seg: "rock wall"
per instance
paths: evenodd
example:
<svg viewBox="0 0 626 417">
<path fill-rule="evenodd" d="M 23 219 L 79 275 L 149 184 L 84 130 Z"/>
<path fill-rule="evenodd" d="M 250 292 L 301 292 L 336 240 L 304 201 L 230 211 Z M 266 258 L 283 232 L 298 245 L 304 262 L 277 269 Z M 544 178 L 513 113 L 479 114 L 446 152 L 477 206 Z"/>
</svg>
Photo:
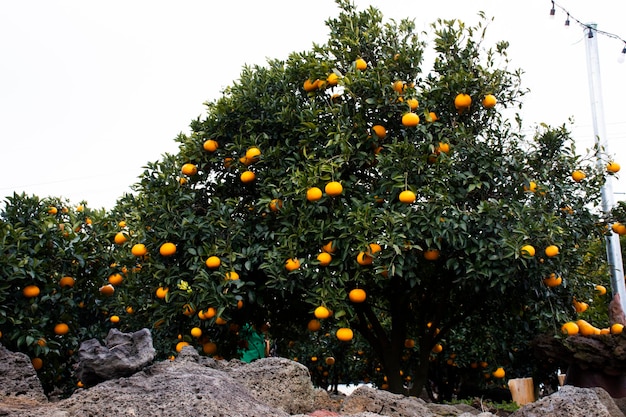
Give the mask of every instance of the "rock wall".
<svg viewBox="0 0 626 417">
<path fill-rule="evenodd" d="M 429 403 L 417 398 L 393 394 L 367 387 L 360 387 L 350 395 L 341 399 L 331 398 L 326 391 L 313 388 L 307 368 L 298 363 L 280 358 L 266 358 L 248 364 L 238 361 L 217 361 L 200 355 L 191 347 L 185 347 L 175 360 L 154 363 L 129 376 L 110 379 L 89 388 L 77 390 L 70 398 L 55 402 L 48 401 L 29 359 L 23 354 L 11 352 L 0 346 L 0 417 L 84 417 L 125 416 L 148 417 L 156 416 L 183 417 L 223 416 L 227 417 L 348 417 L 416 417 L 441 417 L 445 416 L 468 417 L 495 417 L 492 413 L 480 411 L 466 405 L 449 405 Z M 602 389 L 565 386 L 555 394 L 525 406 L 510 417 L 537 417 L 542 416 L 561 417 L 625 417 L 612 398 Z"/>
</svg>

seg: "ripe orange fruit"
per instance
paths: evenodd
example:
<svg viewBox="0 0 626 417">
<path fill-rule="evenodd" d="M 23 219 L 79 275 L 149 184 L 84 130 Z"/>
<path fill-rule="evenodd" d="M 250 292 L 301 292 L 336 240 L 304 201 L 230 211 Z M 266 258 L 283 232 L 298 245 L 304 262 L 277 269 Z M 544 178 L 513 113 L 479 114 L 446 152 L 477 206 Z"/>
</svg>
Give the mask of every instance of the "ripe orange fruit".
<svg viewBox="0 0 626 417">
<path fill-rule="evenodd" d="M 489 109 L 495 107 L 497 100 L 495 96 L 491 94 L 487 94 L 484 98 L 482 102 L 482 103 L 484 107 Z"/>
<path fill-rule="evenodd" d="M 308 322 L 307 326 L 308 330 L 312 332 L 318 331 L 321 327 L 321 323 L 316 319 L 312 319 Z"/>
<path fill-rule="evenodd" d="M 420 120 L 419 116 L 415 113 L 411 112 L 406 112 L 402 117 L 401 121 L 403 126 L 408 127 L 414 127 L 418 125 L 420 121 Z"/>
<path fill-rule="evenodd" d="M 577 313 L 582 313 L 584 312 L 588 309 L 589 305 L 585 302 L 581 302 L 577 301 L 574 297 L 573 302 L 573 304 L 575 309 Z"/>
<path fill-rule="evenodd" d="M 367 69 L 367 63 L 364 59 L 360 58 L 358 58 L 355 62 L 356 69 L 363 71 L 363 70 Z"/>
<path fill-rule="evenodd" d="M 189 343 L 185 341 L 181 341 L 177 343 L 175 348 L 176 352 L 180 353 L 185 346 L 189 346 Z"/>
<path fill-rule="evenodd" d="M 536 252 L 534 247 L 530 245 L 524 245 L 521 249 L 521 254 L 524 255 L 532 257 L 534 256 Z"/>
<path fill-rule="evenodd" d="M 183 314 L 189 317 L 195 314 L 195 309 L 189 304 L 187 303 L 182 306 L 182 310 Z"/>
<path fill-rule="evenodd" d="M 57 335 L 64 335 L 68 333 L 69 331 L 69 326 L 65 323 L 59 323 L 55 325 L 54 329 L 54 333 Z"/>
<path fill-rule="evenodd" d="M 330 366 L 334 365 L 335 363 L 336 362 L 334 357 L 330 356 L 325 358 L 325 363 Z"/>
<path fill-rule="evenodd" d="M 438 120 L 438 117 L 435 112 L 429 112 L 429 113 L 426 119 L 427 122 L 434 122 Z"/>
<path fill-rule="evenodd" d="M 579 333 L 579 329 L 578 325 L 574 322 L 570 321 L 563 324 L 561 328 L 562 333 L 568 335 L 574 335 Z"/>
<path fill-rule="evenodd" d="M 434 353 L 441 353 L 443 350 L 443 346 L 440 344 L 438 343 L 433 346 L 432 351 Z"/>
<path fill-rule="evenodd" d="M 397 92 L 397 93 L 401 93 L 403 92 L 405 88 L 405 84 L 403 81 L 397 80 L 392 85 L 393 90 Z"/>
<path fill-rule="evenodd" d="M 177 249 L 175 244 L 170 242 L 165 242 L 167 243 L 164 243 L 160 246 L 159 251 L 161 255 L 167 257 L 171 256 L 175 254 Z"/>
<path fill-rule="evenodd" d="M 165 299 L 169 291 L 169 288 L 165 287 L 159 287 L 156 291 L 156 297 L 160 299 Z"/>
<path fill-rule="evenodd" d="M 320 84 L 319 78 L 314 81 L 310 80 L 312 79 L 308 79 L 304 81 L 303 85 L 303 89 L 307 92 L 315 91 L 315 90 L 319 88 Z"/>
<path fill-rule="evenodd" d="M 134 310 L 132 306 L 127 306 L 125 310 L 127 314 L 133 314 L 134 312 Z"/>
<path fill-rule="evenodd" d="M 221 265 L 221 261 L 219 257 L 215 256 L 211 256 L 207 258 L 205 262 L 206 266 L 211 269 L 215 269 L 219 267 Z"/>
<path fill-rule="evenodd" d="M 353 331 L 349 328 L 339 328 L 336 333 L 336 336 L 338 340 L 346 342 L 352 340 L 353 338 Z"/>
<path fill-rule="evenodd" d="M 609 171 L 611 173 L 617 173 L 620 169 L 621 168 L 619 164 L 616 162 L 612 161 L 607 164 L 607 171 Z"/>
<path fill-rule="evenodd" d="M 127 240 L 126 234 L 122 232 L 117 232 L 114 238 L 114 242 L 119 245 L 120 245 L 126 242 Z"/>
<path fill-rule="evenodd" d="M 198 327 L 193 327 L 190 332 L 191 336 L 195 338 L 199 338 L 202 334 L 202 330 Z"/>
<path fill-rule="evenodd" d="M 318 254 L 317 259 L 321 267 L 322 266 L 327 266 L 331 263 L 332 259 L 332 255 L 326 252 L 320 252 L 322 253 Z"/>
<path fill-rule="evenodd" d="M 454 100 L 454 104 L 456 109 L 460 111 L 467 110 L 471 105 L 472 101 L 471 97 L 467 94 L 461 93 L 456 96 Z"/>
<path fill-rule="evenodd" d="M 413 98 L 410 98 L 406 100 L 406 102 L 409 107 L 411 111 L 415 111 L 419 106 L 419 102 L 417 99 Z"/>
<path fill-rule="evenodd" d="M 253 147 L 248 148 L 245 155 L 246 159 L 253 162 L 257 162 L 261 154 L 261 150 L 257 147 L 255 146 L 251 146 Z"/>
<path fill-rule="evenodd" d="M 109 318 L 110 322 L 115 323 L 113 324 L 119 323 L 120 319 L 120 317 L 116 315 L 113 315 Z"/>
<path fill-rule="evenodd" d="M 56 215 L 58 213 L 58 209 L 55 207 L 54 206 L 50 206 L 48 209 L 48 214 L 52 215 Z"/>
<path fill-rule="evenodd" d="M 208 355 L 211 355 L 217 352 L 217 345 L 213 342 L 208 342 L 203 344 L 203 352 Z"/>
<path fill-rule="evenodd" d="M 316 187 L 312 187 L 307 190 L 307 200 L 312 202 L 320 200 L 322 197 L 322 191 L 320 188 Z"/>
<path fill-rule="evenodd" d="M 29 285 L 23 288 L 23 295 L 27 298 L 31 298 L 36 297 L 40 294 L 40 290 L 38 286 L 34 285 Z"/>
<path fill-rule="evenodd" d="M 373 257 L 369 255 L 366 252 L 362 251 L 358 253 L 357 258 L 357 263 L 360 265 L 364 266 L 371 265 L 373 262 Z"/>
<path fill-rule="evenodd" d="M 226 281 L 227 280 L 238 280 L 239 278 L 239 274 L 235 271 L 230 271 L 225 274 Z"/>
<path fill-rule="evenodd" d="M 189 163 L 187 163 L 182 166 L 181 170 L 182 174 L 189 176 L 193 176 L 196 175 L 198 170 L 196 165 Z"/>
<path fill-rule="evenodd" d="M 41 369 L 43 366 L 43 361 L 40 357 L 36 357 L 31 359 L 31 363 L 33 367 L 36 371 Z"/>
<path fill-rule="evenodd" d="M 334 86 L 338 84 L 339 76 L 335 73 L 333 72 L 328 75 L 326 81 L 329 86 Z"/>
<path fill-rule="evenodd" d="M 219 145 L 219 144 L 216 140 L 210 139 L 208 140 L 206 140 L 203 145 L 203 149 L 209 152 L 214 152 L 218 149 Z"/>
<path fill-rule="evenodd" d="M 209 307 L 204 314 L 205 319 L 209 319 L 213 318 L 216 314 L 217 310 L 213 307 Z"/>
<path fill-rule="evenodd" d="M 99 288 L 99 291 L 102 295 L 107 296 L 112 296 L 115 291 L 115 290 L 114 286 L 110 284 L 106 284 Z"/>
<path fill-rule="evenodd" d="M 546 246 L 545 252 L 546 256 L 551 257 L 553 257 L 559 254 L 559 248 L 555 245 L 551 245 L 547 247 Z"/>
<path fill-rule="evenodd" d="M 272 212 L 276 212 L 282 208 L 283 207 L 283 203 L 282 200 L 278 199 L 272 199 L 270 203 L 269 202 L 269 207 Z"/>
<path fill-rule="evenodd" d="M 623 324 L 619 323 L 614 323 L 610 328 L 611 335 L 612 334 L 619 334 L 623 332 L 624 326 Z"/>
<path fill-rule="evenodd" d="M 605 295 L 607 291 L 606 287 L 605 287 L 601 285 L 596 285 L 595 288 L 599 295 Z"/>
<path fill-rule="evenodd" d="M 330 241 L 326 243 L 326 244 L 322 246 L 322 250 L 327 253 L 331 254 L 335 253 L 336 249 L 336 247 L 333 241 Z"/>
<path fill-rule="evenodd" d="M 571 175 L 573 180 L 577 182 L 579 182 L 583 180 L 586 176 L 586 175 L 583 171 L 579 170 L 575 170 Z"/>
<path fill-rule="evenodd" d="M 342 184 L 336 181 L 332 181 L 328 183 L 327 183 L 325 187 L 325 191 L 329 196 L 334 197 L 341 195 L 343 190 Z"/>
<path fill-rule="evenodd" d="M 575 322 L 578 326 L 580 334 L 584 336 L 594 335 L 596 333 L 595 330 L 595 326 L 592 325 L 586 321 L 581 319 L 580 319 Z"/>
<path fill-rule="evenodd" d="M 438 259 L 440 255 L 440 252 L 436 249 L 429 249 L 425 251 L 423 255 L 426 260 L 434 261 Z"/>
<path fill-rule="evenodd" d="M 135 256 L 139 257 L 141 256 L 145 256 L 147 253 L 147 249 L 145 245 L 143 244 L 135 244 L 131 249 L 131 253 Z"/>
<path fill-rule="evenodd" d="M 495 378 L 504 378 L 505 376 L 505 371 L 502 367 L 498 367 L 492 374 Z"/>
<path fill-rule="evenodd" d="M 123 281 L 123 279 L 122 275 L 118 273 L 114 273 L 109 276 L 108 279 L 109 284 L 116 286 L 120 285 Z"/>
<path fill-rule="evenodd" d="M 365 291 L 364 290 L 359 288 L 355 288 L 350 291 L 348 297 L 349 295 L 349 300 L 354 303 L 363 303 L 366 299 L 367 295 Z"/>
<path fill-rule="evenodd" d="M 437 154 L 442 153 L 449 154 L 450 150 L 450 146 L 448 143 L 440 142 L 439 142 L 438 146 L 437 146 L 435 151 Z"/>
<path fill-rule="evenodd" d="M 614 232 L 620 235 L 626 235 L 626 225 L 622 224 L 623 223 L 616 222 L 611 227 Z"/>
<path fill-rule="evenodd" d="M 247 170 L 248 171 L 244 171 L 240 176 L 240 178 L 241 182 L 245 183 L 249 183 L 253 182 L 256 178 L 256 176 L 254 172 Z"/>
<path fill-rule="evenodd" d="M 380 245 L 376 243 L 372 243 L 368 244 L 368 250 L 367 252 L 370 256 L 375 254 L 381 251 L 382 249 Z"/>
<path fill-rule="evenodd" d="M 59 281 L 59 283 L 60 287 L 64 288 L 67 287 L 71 288 L 72 287 L 75 285 L 75 281 L 73 277 L 67 276 L 63 276 Z"/>
<path fill-rule="evenodd" d="M 385 127 L 381 125 L 374 125 L 372 128 L 372 130 L 376 136 L 380 139 L 384 139 L 386 137 L 387 133 L 387 131 Z"/>
<path fill-rule="evenodd" d="M 323 306 L 318 306 L 314 311 L 314 316 L 318 319 L 325 319 L 331 316 L 330 311 L 330 310 Z"/>
<path fill-rule="evenodd" d="M 537 188 L 537 184 L 533 181 L 529 181 L 529 183 L 528 184 L 524 184 L 523 188 L 525 192 L 536 192 Z"/>
<path fill-rule="evenodd" d="M 285 261 L 285 268 L 290 272 L 300 268 L 300 262 L 298 258 L 290 258 Z"/>
<path fill-rule="evenodd" d="M 217 317 L 215 320 L 215 324 L 220 325 L 224 325 L 228 322 L 226 320 L 221 317 Z"/>
<path fill-rule="evenodd" d="M 410 190 L 403 190 L 399 195 L 399 201 L 406 204 L 410 204 L 414 202 L 416 200 L 416 196 L 415 193 Z"/>
<path fill-rule="evenodd" d="M 556 287 L 562 284 L 562 278 L 557 276 L 556 275 L 555 273 L 551 273 L 550 275 L 543 280 L 544 284 L 549 287 Z"/>
</svg>

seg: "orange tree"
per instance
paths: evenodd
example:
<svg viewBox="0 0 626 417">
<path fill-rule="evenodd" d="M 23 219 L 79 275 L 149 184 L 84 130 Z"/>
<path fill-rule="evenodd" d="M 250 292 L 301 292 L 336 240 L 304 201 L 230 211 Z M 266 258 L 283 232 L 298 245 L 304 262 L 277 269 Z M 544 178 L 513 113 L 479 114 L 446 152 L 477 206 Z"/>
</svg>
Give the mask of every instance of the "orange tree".
<svg viewBox="0 0 626 417">
<path fill-rule="evenodd" d="M 591 159 L 578 157 L 565 127 L 540 127 L 532 138 L 522 136 L 519 117 L 512 122 L 503 115 L 521 105 L 520 72 L 507 69 L 506 41 L 485 48 L 483 20 L 474 28 L 457 21 L 437 21 L 433 26 L 434 39 L 426 45 L 410 20 L 384 22 L 378 9 L 356 10 L 348 1 L 338 0 L 340 14 L 327 22 L 330 32 L 328 42 L 264 65 L 244 68 L 239 79 L 216 101 L 207 104 L 207 116 L 191 122 L 191 133 L 179 135 L 180 152 L 148 165 L 133 194 L 124 197 L 111 215 L 126 218 L 133 233 L 116 249 L 116 261 L 136 270 L 116 297 L 119 313 L 135 302 L 134 314 L 121 321 L 121 326 L 153 325 L 160 354 L 171 354 L 187 343 L 226 356 L 234 354 L 240 324 L 270 320 L 272 335 L 285 343 L 296 339 L 294 327 L 305 331 L 316 310 L 333 335 L 339 328 L 349 328 L 370 347 L 390 391 L 404 392 L 407 374 L 415 391 L 423 386 L 434 351 L 453 352 L 457 363 L 489 358 L 489 372 L 508 362 L 521 343 L 540 331 L 555 331 L 561 322 L 575 314 L 571 303 L 574 287 L 586 283 L 578 268 L 584 261 L 586 242 L 603 233 L 594 210 L 604 174 Z M 423 53 L 429 45 L 436 52 L 430 73 L 421 73 Z M 543 281 L 553 273 L 561 277 L 561 285 L 549 287 Z M 583 170 L 586 178 L 570 177 L 575 169 Z M 351 302 L 350 290 L 365 290 Z M 559 254 L 543 251 L 553 244 Z"/>
<path fill-rule="evenodd" d="M 106 283 L 112 267 L 107 260 L 110 244 L 107 231 L 109 227 L 104 210 L 92 210 L 83 204 L 73 206 L 58 198 L 43 199 L 22 194 L 6 198 L 0 216 L 0 342 L 9 349 L 22 352 L 30 356 L 47 393 L 57 389 L 68 394 L 77 382 L 72 376 L 72 364 L 81 341 L 94 337 L 101 338 L 108 326 L 108 297 L 100 293 L 99 288 Z"/>
</svg>

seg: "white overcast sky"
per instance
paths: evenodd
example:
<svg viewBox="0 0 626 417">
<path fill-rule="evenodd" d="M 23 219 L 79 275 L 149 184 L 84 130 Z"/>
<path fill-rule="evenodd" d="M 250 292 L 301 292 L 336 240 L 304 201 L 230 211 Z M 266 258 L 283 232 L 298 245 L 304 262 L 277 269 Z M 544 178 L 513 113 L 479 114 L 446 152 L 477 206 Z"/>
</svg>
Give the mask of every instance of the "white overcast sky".
<svg viewBox="0 0 626 417">
<path fill-rule="evenodd" d="M 0 199 L 14 192 L 68 198 L 74 205 L 85 199 L 92 208 L 112 208 L 116 201 L 137 179 L 147 162 L 159 159 L 163 153 L 177 153 L 176 135 L 188 131 L 190 121 L 204 114 L 203 102 L 217 100 L 222 90 L 237 79 L 244 64 L 264 64 L 267 58 L 286 58 L 290 52 L 308 50 L 313 42 L 322 43 L 327 37 L 326 18 L 337 16 L 338 8 L 333 0 L 243 0 L 227 2 L 204 0 L 165 1 L 161 0 L 1 0 L 0 11 Z M 555 19 L 549 19 L 550 1 L 462 0 L 355 0 L 360 9 L 372 5 L 380 9 L 386 18 L 413 18 L 420 30 L 429 30 L 429 24 L 438 18 L 456 18 L 475 24 L 479 10 L 495 18 L 488 32 L 490 42 L 509 40 L 512 66 L 524 69 L 523 85 L 532 91 L 526 98 L 523 116 L 528 129 L 542 122 L 559 125 L 574 117 L 573 134 L 581 151 L 590 146 L 594 139 L 592 124 L 584 31 L 573 19 L 598 24 L 598 28 L 626 39 L 626 2 L 622 0 L 561 0 L 556 3 L 571 12 L 572 26 L 565 28 L 566 13 L 557 7 Z M 616 62 L 625 43 L 601 34 L 598 38 L 604 114 L 609 150 L 626 170 L 626 64 Z M 626 173 L 624 179 L 612 182 L 617 200 L 626 199 Z"/>
</svg>

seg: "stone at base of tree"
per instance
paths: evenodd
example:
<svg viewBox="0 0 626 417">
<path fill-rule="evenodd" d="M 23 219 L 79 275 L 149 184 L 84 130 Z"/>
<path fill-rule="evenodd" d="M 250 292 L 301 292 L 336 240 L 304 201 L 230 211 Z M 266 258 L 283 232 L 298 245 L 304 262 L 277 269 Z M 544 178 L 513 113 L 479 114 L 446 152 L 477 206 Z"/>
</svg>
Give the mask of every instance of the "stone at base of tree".
<svg viewBox="0 0 626 417">
<path fill-rule="evenodd" d="M 152 343 L 151 332 L 145 328 L 133 333 L 123 333 L 113 327 L 106 337 L 104 346 L 96 339 L 91 339 L 81 343 L 79 350 L 79 360 L 77 368 L 77 377 L 86 385 L 93 385 L 106 380 L 129 376 L 147 366 L 154 360 L 156 353 Z"/>
<path fill-rule="evenodd" d="M 564 385 L 559 391 L 547 397 L 545 397 L 533 403 L 528 404 L 513 413 L 510 417 L 533 417 L 542 416 L 565 417 L 624 417 L 623 413 L 617 406 L 609 394 L 603 388 L 582 388 L 569 385 Z"/>
<path fill-rule="evenodd" d="M 47 399 L 40 381 L 29 357 L 22 353 L 10 351 L 0 344 L 0 397 L 6 399 L 16 399 L 28 401 L 46 401 Z M 1 413 L 0 415 L 6 415 Z"/>
<path fill-rule="evenodd" d="M 548 361 L 553 367 L 557 366 L 563 369 L 568 369 L 565 384 L 583 387 L 597 386 L 606 390 L 614 398 L 626 397 L 626 332 L 619 334 L 604 334 L 587 336 L 577 335 L 565 337 L 556 337 L 552 335 L 542 335 L 536 338 L 533 342 L 535 354 L 539 360 Z"/>
</svg>

